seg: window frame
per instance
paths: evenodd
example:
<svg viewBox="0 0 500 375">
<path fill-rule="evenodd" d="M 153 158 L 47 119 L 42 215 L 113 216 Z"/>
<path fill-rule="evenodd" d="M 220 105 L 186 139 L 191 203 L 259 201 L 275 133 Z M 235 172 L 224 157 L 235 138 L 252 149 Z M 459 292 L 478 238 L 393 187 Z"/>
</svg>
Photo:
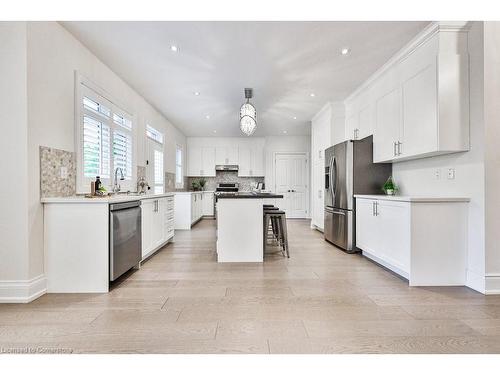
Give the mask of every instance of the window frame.
<svg viewBox="0 0 500 375">
<path fill-rule="evenodd" d="M 106 106 L 111 111 L 111 115 L 107 121 L 101 121 L 110 127 L 110 174 L 109 178 L 101 178 L 101 181 L 108 191 L 111 191 L 114 178 L 114 164 L 113 145 L 115 129 L 130 133 L 132 144 L 132 167 L 130 180 L 118 181 L 122 191 L 135 190 L 137 177 L 137 123 L 136 118 L 114 99 L 104 90 L 77 72 L 75 71 L 75 143 L 76 165 L 77 174 L 76 177 L 76 194 L 84 194 L 90 192 L 90 182 L 96 180 L 92 177 L 85 177 L 84 173 L 83 146 L 83 122 L 85 114 L 100 121 L 106 117 L 103 116 L 99 117 L 99 114 L 92 110 L 84 108 L 83 103 L 84 96 Z M 113 121 L 113 113 L 122 116 L 126 116 L 131 122 L 131 129 L 127 130 L 127 127 L 122 126 Z"/>
<path fill-rule="evenodd" d="M 184 152 L 184 148 L 181 144 L 176 144 L 175 151 L 175 188 L 178 189 L 183 189 L 184 187 L 184 163 L 185 157 Z M 180 183 L 177 182 L 177 168 L 180 167 L 181 173 Z M 181 157 L 181 161 L 179 165 L 178 163 L 177 157 L 178 151 L 179 149 L 180 151 Z"/>
</svg>

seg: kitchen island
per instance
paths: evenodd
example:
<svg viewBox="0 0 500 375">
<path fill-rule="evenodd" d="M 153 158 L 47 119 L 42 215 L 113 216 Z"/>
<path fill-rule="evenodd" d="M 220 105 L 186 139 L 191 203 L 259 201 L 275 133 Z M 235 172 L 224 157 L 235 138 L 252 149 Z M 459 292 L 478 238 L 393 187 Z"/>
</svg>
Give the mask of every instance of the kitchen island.
<svg viewBox="0 0 500 375">
<path fill-rule="evenodd" d="M 270 200 L 283 198 L 283 195 L 271 193 L 232 193 L 217 196 L 217 258 L 218 262 L 263 262 L 263 205 Z"/>
</svg>

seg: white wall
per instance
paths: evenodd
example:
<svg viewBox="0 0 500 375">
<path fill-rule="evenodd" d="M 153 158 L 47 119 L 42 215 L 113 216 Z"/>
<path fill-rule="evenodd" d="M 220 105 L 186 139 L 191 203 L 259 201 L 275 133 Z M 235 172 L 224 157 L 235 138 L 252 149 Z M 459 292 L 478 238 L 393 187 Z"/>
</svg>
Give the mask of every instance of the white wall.
<svg viewBox="0 0 500 375">
<path fill-rule="evenodd" d="M 484 91 L 485 151 L 485 190 L 486 214 L 485 218 L 486 228 L 486 252 L 485 256 L 486 270 L 486 291 L 500 293 L 500 167 L 500 42 L 500 22 L 484 22 L 484 74 L 485 78 Z"/>
<path fill-rule="evenodd" d="M 9 111 L 3 111 L 2 116 L 10 116 L 2 120 L 2 124 L 17 124 L 9 131 L 16 132 L 9 137 L 2 137 L 2 142 L 7 139 L 9 144 L 2 148 L 2 152 L 11 149 L 8 157 L 1 157 L 6 161 L 16 160 L 15 167 L 2 165 L 2 172 L 12 180 L 16 195 L 24 197 L 16 200 L 9 195 L 7 205 L 2 208 L 14 214 L 8 220 L 18 222 L 19 229 L 23 220 L 29 221 L 24 234 L 16 236 L 16 246 L 21 248 L 24 240 L 28 241 L 29 255 L 25 260 L 8 261 L 9 269 L 15 264 L 26 266 L 28 270 L 25 278 L 32 278 L 43 274 L 43 208 L 40 203 L 39 160 L 39 145 L 71 151 L 75 151 L 74 128 L 74 76 L 75 70 L 109 93 L 113 98 L 136 116 L 138 140 L 137 149 L 138 165 L 145 165 L 145 126 L 146 122 L 165 133 L 165 171 L 175 172 L 175 143 L 185 146 L 185 137 L 164 117 L 59 24 L 55 22 L 31 22 L 19 26 L 11 24 L 1 24 L 2 30 L 15 29 L 12 34 L 6 33 L 5 41 L 12 52 L 10 61 L 4 58 L 4 48 L 2 48 L 2 90 L 9 90 L 2 93 L 2 103 L 8 103 Z M 11 81 L 14 88 L 4 85 L 4 76 Z M 27 86 L 27 101 L 22 102 L 23 93 Z M 27 178 L 22 179 L 23 168 L 18 168 L 24 164 Z M 27 116 L 27 129 L 23 125 Z M 6 278 L 2 273 L 0 279 Z"/>
<path fill-rule="evenodd" d="M 469 197 L 471 200 L 469 206 L 468 256 L 468 285 L 480 291 L 484 290 L 485 260 L 485 212 L 484 135 L 483 102 L 483 35 L 481 22 L 474 22 L 469 33 L 470 73 L 470 151 L 461 153 L 397 163 L 393 163 L 393 175 L 402 195 L 428 195 Z M 453 167 L 456 171 L 454 180 L 447 179 L 447 169 Z M 436 179 L 435 174 L 438 169 L 440 173 L 440 178 Z"/>
<path fill-rule="evenodd" d="M 0 298 L 8 296 L 9 290 L 3 290 L 2 281 L 27 280 L 29 272 L 28 265 L 28 209 L 27 198 L 28 194 L 27 125 L 26 54 L 26 22 L 0 22 L 0 127 L 1 131 L 0 142 L 0 169 L 2 177 L 0 201 Z"/>
</svg>

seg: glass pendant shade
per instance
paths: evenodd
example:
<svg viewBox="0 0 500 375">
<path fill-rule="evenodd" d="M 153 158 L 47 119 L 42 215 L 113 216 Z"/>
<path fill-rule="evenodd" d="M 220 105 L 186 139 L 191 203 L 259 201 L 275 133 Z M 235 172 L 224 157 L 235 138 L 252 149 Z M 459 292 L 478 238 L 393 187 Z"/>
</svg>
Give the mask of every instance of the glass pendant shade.
<svg viewBox="0 0 500 375">
<path fill-rule="evenodd" d="M 240 118 L 241 118 L 245 116 L 249 116 L 253 118 L 254 119 L 256 119 L 256 110 L 255 108 L 251 103 L 247 102 L 242 105 L 240 109 Z"/>
<path fill-rule="evenodd" d="M 256 123 L 255 118 L 248 116 L 250 115 L 245 115 L 240 118 L 240 128 L 243 133 L 248 136 L 252 135 L 254 132 L 256 128 Z"/>
</svg>

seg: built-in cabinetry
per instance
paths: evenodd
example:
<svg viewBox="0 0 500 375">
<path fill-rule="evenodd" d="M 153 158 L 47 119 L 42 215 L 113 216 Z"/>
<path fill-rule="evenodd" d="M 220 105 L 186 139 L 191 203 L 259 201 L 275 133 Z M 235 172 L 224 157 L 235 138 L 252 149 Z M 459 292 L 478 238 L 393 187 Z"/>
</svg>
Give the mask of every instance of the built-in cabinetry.
<svg viewBox="0 0 500 375">
<path fill-rule="evenodd" d="M 203 215 L 204 205 L 204 192 L 175 192 L 175 206 L 176 208 L 174 214 L 174 228 L 177 229 L 187 230 L 191 229 L 191 226 L 201 219 Z"/>
<path fill-rule="evenodd" d="M 361 139 L 373 133 L 374 162 L 393 162 L 469 150 L 469 57 L 467 47 L 467 33 L 462 24 L 445 25 L 436 23 L 426 29 L 369 79 L 345 101 L 346 115 L 346 139 Z"/>
<path fill-rule="evenodd" d="M 174 236 L 174 196 L 167 196 L 169 197 L 152 198 L 143 200 L 141 205 L 142 225 L 142 255 L 143 259 L 149 256 Z"/>
<path fill-rule="evenodd" d="M 202 197 L 202 208 L 203 206 L 202 212 L 203 210 L 202 215 L 205 216 L 214 216 L 214 192 L 210 191 L 204 191 Z"/>
<path fill-rule="evenodd" d="M 242 177 L 265 176 L 264 154 L 265 152 L 265 138 L 235 138 L 213 137 L 208 138 L 200 137 L 191 137 L 187 139 L 187 175 L 194 177 L 212 177 L 216 174 L 215 169 L 216 165 L 239 165 L 238 176 Z"/>
<path fill-rule="evenodd" d="M 426 198 L 367 196 L 356 196 L 356 247 L 362 250 L 364 255 L 387 268 L 408 279 L 411 286 L 465 285 L 466 276 L 467 229 L 468 199 L 456 198 Z"/>
<path fill-rule="evenodd" d="M 328 103 L 316 114 L 311 123 L 311 150 L 312 168 L 311 175 L 312 179 L 311 188 L 312 193 L 311 196 L 311 226 L 323 231 L 324 223 L 324 179 L 325 165 L 324 154 L 325 150 L 334 144 L 343 141 L 344 134 L 343 130 L 344 124 L 344 107 L 342 103 Z"/>
</svg>

